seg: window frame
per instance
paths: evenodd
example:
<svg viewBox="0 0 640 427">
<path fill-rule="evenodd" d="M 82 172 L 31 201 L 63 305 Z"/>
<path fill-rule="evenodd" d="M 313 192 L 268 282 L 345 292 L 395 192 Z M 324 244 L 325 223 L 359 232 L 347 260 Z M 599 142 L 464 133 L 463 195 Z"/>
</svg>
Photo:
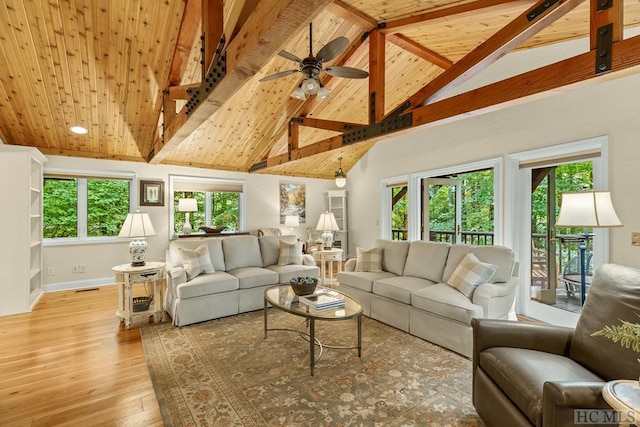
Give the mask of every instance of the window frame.
<svg viewBox="0 0 640 427">
<path fill-rule="evenodd" d="M 182 175 L 172 175 L 169 175 L 169 190 L 168 194 L 169 200 L 169 218 L 168 233 L 169 239 L 174 239 L 178 236 L 175 231 L 175 217 L 174 196 L 176 183 L 182 184 L 192 182 L 195 184 L 209 184 L 213 185 L 218 184 L 222 186 L 229 185 L 242 186 L 242 191 L 238 193 L 238 226 L 236 231 L 241 231 L 246 229 L 246 180 L 226 178 L 209 177 Z M 214 191 L 193 190 L 196 192 L 205 192 L 205 220 L 208 224 L 211 221 L 212 213 L 210 208 L 211 204 L 211 195 Z M 178 190 L 181 191 L 189 191 L 187 190 Z"/>
<path fill-rule="evenodd" d="M 87 236 L 88 224 L 88 185 L 87 181 L 91 179 L 108 180 L 108 179 L 129 181 L 129 212 L 134 212 L 137 208 L 136 202 L 137 186 L 136 174 L 132 172 L 108 171 L 96 171 L 61 168 L 45 168 L 43 172 L 43 179 L 56 177 L 63 178 L 77 179 L 77 237 L 43 238 L 43 246 L 59 246 L 85 244 L 108 243 L 114 243 L 123 240 L 117 236 Z"/>
</svg>

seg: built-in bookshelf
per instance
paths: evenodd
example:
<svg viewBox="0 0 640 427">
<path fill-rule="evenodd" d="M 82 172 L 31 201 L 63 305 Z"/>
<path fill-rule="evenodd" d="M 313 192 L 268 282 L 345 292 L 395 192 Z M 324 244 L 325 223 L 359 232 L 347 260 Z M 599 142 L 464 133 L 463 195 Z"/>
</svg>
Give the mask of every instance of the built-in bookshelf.
<svg viewBox="0 0 640 427">
<path fill-rule="evenodd" d="M 43 181 L 43 166 L 47 159 L 36 149 L 29 147 L 1 145 L 0 150 L 0 178 L 3 182 L 2 201 L 3 205 L 1 222 L 4 229 L 3 243 L 0 247 L 0 268 L 3 273 L 3 279 L 0 283 L 0 315 L 16 314 L 30 311 L 42 294 L 43 274 L 43 218 L 42 203 Z"/>
</svg>

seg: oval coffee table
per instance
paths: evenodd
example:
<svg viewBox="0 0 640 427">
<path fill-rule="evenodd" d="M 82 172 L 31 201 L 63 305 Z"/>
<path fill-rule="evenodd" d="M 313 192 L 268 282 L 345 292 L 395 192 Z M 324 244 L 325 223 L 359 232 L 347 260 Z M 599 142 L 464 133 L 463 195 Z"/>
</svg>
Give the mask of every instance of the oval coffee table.
<svg viewBox="0 0 640 427">
<path fill-rule="evenodd" d="M 362 315 L 362 308 L 358 302 L 349 296 L 334 289 L 329 290 L 338 293 L 345 298 L 345 305 L 341 307 L 318 310 L 307 306 L 299 302 L 290 285 L 280 285 L 267 288 L 264 293 L 264 331 L 266 340 L 268 330 L 281 330 L 298 332 L 308 340 L 310 345 L 310 374 L 314 376 L 314 366 L 322 355 L 323 348 L 346 349 L 358 349 L 358 357 L 361 357 Z M 315 336 L 315 320 L 330 321 L 340 321 L 357 318 L 357 346 L 334 346 L 321 343 Z M 268 329 L 267 313 L 269 304 L 278 309 L 306 319 L 309 331 L 308 333 L 297 330 L 278 328 Z M 316 344 L 321 350 L 316 360 L 315 351 Z"/>
</svg>

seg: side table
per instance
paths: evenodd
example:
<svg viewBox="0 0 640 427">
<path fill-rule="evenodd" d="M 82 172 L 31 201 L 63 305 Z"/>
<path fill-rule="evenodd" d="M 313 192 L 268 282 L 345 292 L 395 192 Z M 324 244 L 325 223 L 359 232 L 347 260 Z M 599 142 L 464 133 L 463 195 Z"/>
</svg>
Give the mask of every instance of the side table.
<svg viewBox="0 0 640 427">
<path fill-rule="evenodd" d="M 602 396 L 609 405 L 618 412 L 619 418 L 619 425 L 623 426 L 634 425 L 640 422 L 640 386 L 637 380 L 615 380 L 607 383 L 602 390 Z"/>
<path fill-rule="evenodd" d="M 131 322 L 134 317 L 148 317 L 154 315 L 154 322 L 160 322 L 163 318 L 163 295 L 162 282 L 165 272 L 165 262 L 148 262 L 143 266 L 134 267 L 129 263 L 116 266 L 112 268 L 115 274 L 115 278 L 118 289 L 118 310 L 115 315 L 120 318 L 121 323 L 124 322 L 127 329 L 131 329 Z M 145 295 L 141 296 L 134 296 L 134 284 L 145 284 Z M 147 284 L 151 285 L 147 289 Z"/>
<path fill-rule="evenodd" d="M 316 262 L 320 263 L 321 271 L 321 285 L 324 286 L 328 282 L 333 282 L 333 278 L 334 272 L 332 263 L 337 262 L 337 269 L 336 273 L 342 271 L 342 259 L 343 249 L 333 248 L 331 249 L 319 250 L 313 251 L 313 256 Z M 329 275 L 327 278 L 326 264 L 329 263 Z"/>
</svg>

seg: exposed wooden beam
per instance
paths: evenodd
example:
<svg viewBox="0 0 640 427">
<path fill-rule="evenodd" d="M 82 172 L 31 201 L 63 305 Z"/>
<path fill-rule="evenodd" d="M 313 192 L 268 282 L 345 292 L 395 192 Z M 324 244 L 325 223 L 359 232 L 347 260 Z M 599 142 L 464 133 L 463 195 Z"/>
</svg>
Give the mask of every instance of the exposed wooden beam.
<svg viewBox="0 0 640 427">
<path fill-rule="evenodd" d="M 327 6 L 327 11 L 348 21 L 364 30 L 368 31 L 376 27 L 377 22 L 374 18 L 355 8 L 339 0 L 335 0 Z"/>
<path fill-rule="evenodd" d="M 434 102 L 446 96 L 447 91 L 460 85 L 474 76 L 523 42 L 555 21 L 573 9 L 585 0 L 561 0 L 551 5 L 548 0 L 539 0 L 525 12 L 517 17 L 487 40 L 429 83 L 409 99 L 410 109 L 429 102 Z M 538 13 L 532 20 L 530 16 L 544 4 L 549 4 L 547 9 Z"/>
<path fill-rule="evenodd" d="M 615 43 L 612 48 L 612 72 L 595 75 L 594 68 L 596 52 L 592 51 L 480 88 L 412 110 L 414 126 L 440 122 L 456 118 L 467 117 L 505 108 L 531 100 L 585 86 L 637 73 L 640 69 L 640 36 Z"/>
<path fill-rule="evenodd" d="M 453 65 L 453 61 L 421 45 L 401 34 L 397 33 L 393 34 L 387 34 L 386 40 L 409 52 L 443 69 L 448 69 Z"/>
<path fill-rule="evenodd" d="M 198 30 L 200 26 L 200 18 L 202 14 L 202 0 L 185 0 L 185 7 L 180 28 L 177 42 L 173 57 L 168 79 L 168 86 L 176 86 L 180 85 L 182 81 L 182 77 L 187 66 L 189 55 L 197 36 Z"/>
<path fill-rule="evenodd" d="M 375 30 L 370 33 L 369 56 L 369 107 L 370 123 L 379 122 L 385 117 L 385 67 L 386 63 L 385 58 L 385 34 L 379 31 Z"/>
<path fill-rule="evenodd" d="M 192 84 L 169 87 L 167 91 L 168 93 L 167 98 L 173 100 L 185 100 L 189 99 L 191 95 L 188 91 L 198 88 L 200 85 L 200 83 L 194 83 Z"/>
<path fill-rule="evenodd" d="M 347 131 L 352 128 L 365 126 L 367 124 L 359 123 L 354 123 L 319 119 L 306 117 L 304 118 L 292 119 L 293 123 L 302 126 L 309 127 L 339 132 L 343 132 Z"/>
<path fill-rule="evenodd" d="M 407 114 L 412 114 L 412 127 L 395 133 L 397 135 L 416 131 L 417 126 L 433 126 L 507 108 L 527 102 L 565 92 L 578 88 L 600 83 L 640 72 L 640 35 L 613 44 L 612 53 L 612 71 L 595 75 L 594 68 L 596 52 L 592 51 L 561 61 L 449 98 L 418 108 Z M 336 136 L 303 147 L 290 153 L 290 161 L 287 156 L 275 156 L 267 160 L 267 168 L 345 147 L 342 141 L 342 136 Z M 357 143 L 369 143 L 389 138 L 389 134 L 372 137 Z"/>
<path fill-rule="evenodd" d="M 203 102 L 188 117 L 184 107 L 164 130 L 164 143 L 158 142 L 148 157 L 151 163 L 158 163 L 166 158 L 169 152 L 173 150 L 231 98 L 233 94 L 273 58 L 284 46 L 289 39 L 326 7 L 331 0 L 290 0 L 286 1 L 264 0 L 259 2 L 237 36 L 229 42 L 226 51 L 226 74 L 208 94 Z"/>
<path fill-rule="evenodd" d="M 473 2 L 459 5 L 434 11 L 428 12 L 410 17 L 384 23 L 380 27 L 380 31 L 389 34 L 401 32 L 409 29 L 418 28 L 424 25 L 426 21 L 451 18 L 454 15 L 459 18 L 465 15 L 473 17 L 475 12 L 479 10 L 498 6 L 509 3 L 528 5 L 531 1 L 513 0 L 480 0 Z"/>
<path fill-rule="evenodd" d="M 208 72 L 212 64 L 215 53 L 223 34 L 223 17 L 224 13 L 223 0 L 202 0 L 202 28 L 204 43 L 202 74 L 203 81 Z"/>
<path fill-rule="evenodd" d="M 612 42 L 616 42 L 622 40 L 623 36 L 623 2 L 612 0 L 610 3 L 610 7 L 599 11 L 597 6 L 602 2 L 598 0 L 590 0 L 590 49 L 592 50 L 596 49 L 597 37 L 597 30 L 601 27 L 610 23 L 613 23 L 612 34 Z"/>
</svg>

